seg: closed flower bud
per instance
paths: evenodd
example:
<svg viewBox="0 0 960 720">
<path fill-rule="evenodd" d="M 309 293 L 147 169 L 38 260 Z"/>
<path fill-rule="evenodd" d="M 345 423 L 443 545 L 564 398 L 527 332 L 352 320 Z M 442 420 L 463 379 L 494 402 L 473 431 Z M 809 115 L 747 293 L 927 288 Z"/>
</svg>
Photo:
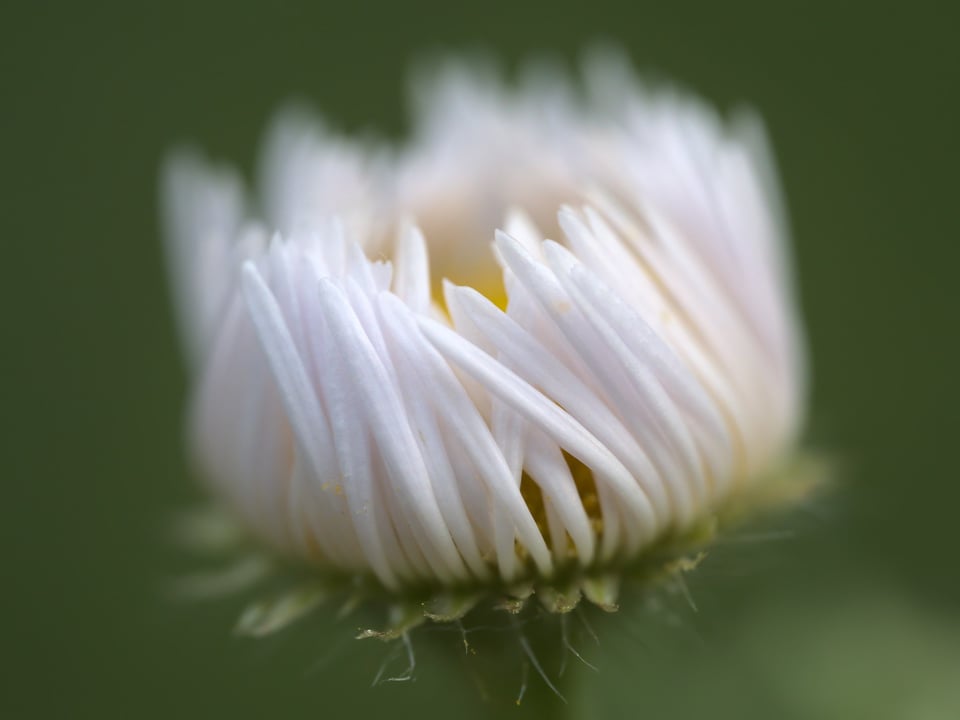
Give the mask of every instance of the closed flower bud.
<svg viewBox="0 0 960 720">
<path fill-rule="evenodd" d="M 531 594 L 553 612 L 570 611 L 583 596 L 607 609 L 616 608 L 619 581 L 647 563 L 654 548 L 660 573 L 680 572 L 729 510 L 772 495 L 771 480 L 795 454 L 805 401 L 804 349 L 794 306 L 785 233 L 764 132 L 756 116 L 740 112 L 727 121 L 692 97 L 641 86 L 623 66 L 608 60 L 589 65 L 581 88 L 538 74 L 515 90 L 476 70 L 449 66 L 419 84 L 413 138 L 396 151 L 344 139 L 297 113 L 282 114 L 267 138 L 259 191 L 251 197 L 235 175 L 182 152 L 166 167 L 164 195 L 173 283 L 193 379 L 188 428 L 192 455 L 217 500 L 270 554 L 315 570 L 319 588 L 339 578 L 400 608 L 413 602 L 415 616 L 396 615 L 382 636 L 395 636 L 425 618 L 453 620 L 488 598 L 517 610 Z M 270 631 L 320 602 L 313 590 L 248 612 L 240 627 L 254 634 Z"/>
</svg>

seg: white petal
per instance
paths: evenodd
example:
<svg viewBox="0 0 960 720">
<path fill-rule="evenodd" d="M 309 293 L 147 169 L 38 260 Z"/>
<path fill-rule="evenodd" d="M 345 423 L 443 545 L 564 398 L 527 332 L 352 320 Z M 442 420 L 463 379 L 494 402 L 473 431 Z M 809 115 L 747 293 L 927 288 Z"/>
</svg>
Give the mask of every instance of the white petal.
<svg viewBox="0 0 960 720">
<path fill-rule="evenodd" d="M 386 471 L 396 491 L 393 497 L 418 541 L 420 549 L 435 572 L 442 578 L 452 579 L 465 577 L 466 569 L 443 519 L 429 480 L 424 462 L 395 387 L 387 371 L 353 313 L 342 291 L 329 281 L 321 280 L 319 294 L 320 302 L 334 341 L 339 350 L 375 443 L 382 455 Z"/>
<path fill-rule="evenodd" d="M 420 318 L 421 329 L 440 351 L 528 420 L 592 470 L 599 481 L 608 484 L 624 504 L 624 509 L 638 521 L 624 530 L 631 535 L 625 545 L 634 551 L 642 541 L 652 539 L 658 528 L 657 517 L 646 495 L 629 472 L 609 450 L 569 415 L 506 368 L 447 328 L 427 318 Z M 612 553 L 616 548 L 606 547 L 604 551 Z"/>
<path fill-rule="evenodd" d="M 399 233 L 396 255 L 396 276 L 393 290 L 411 309 L 418 313 L 426 313 L 430 307 L 431 297 L 430 272 L 425 240 L 419 228 L 413 225 L 407 225 Z"/>
<path fill-rule="evenodd" d="M 463 449 L 472 459 L 477 473 L 498 503 L 503 507 L 516 527 L 517 532 L 542 572 L 548 573 L 553 568 L 548 549 L 525 504 L 510 470 L 484 421 L 451 370 L 437 353 L 426 352 L 424 347 L 422 356 L 437 394 L 437 411 L 444 411 L 444 418 L 450 430 L 463 439 Z M 403 306 L 392 296 L 383 294 L 381 298 L 381 309 L 392 324 L 406 323 L 408 337 L 418 337 L 412 332 L 414 319 L 408 315 Z M 438 323 L 421 316 L 415 320 L 441 327 Z"/>
</svg>

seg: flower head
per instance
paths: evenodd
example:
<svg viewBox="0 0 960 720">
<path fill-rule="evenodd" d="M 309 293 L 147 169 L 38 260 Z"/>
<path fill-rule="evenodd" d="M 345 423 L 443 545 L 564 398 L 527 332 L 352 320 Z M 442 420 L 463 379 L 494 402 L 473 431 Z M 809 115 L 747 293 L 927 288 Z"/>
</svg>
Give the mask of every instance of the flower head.
<svg viewBox="0 0 960 720">
<path fill-rule="evenodd" d="M 330 573 L 366 578 L 389 595 L 460 588 L 483 594 L 527 585 L 564 610 L 582 591 L 601 604 L 613 604 L 615 590 L 596 583 L 629 567 L 660 542 L 694 532 L 730 502 L 749 495 L 793 451 L 804 412 L 804 365 L 775 182 L 761 124 L 747 112 L 726 121 L 700 102 L 676 92 L 644 89 L 623 65 L 607 61 L 590 64 L 582 90 L 541 74 L 515 90 L 484 73 L 451 65 L 419 85 L 414 138 L 396 151 L 344 139 L 298 113 L 282 114 L 267 139 L 259 193 L 249 198 L 237 176 L 185 153 L 173 158 L 166 175 L 165 195 L 174 283 L 194 378 L 189 435 L 200 472 L 239 520 L 275 552 Z"/>
</svg>

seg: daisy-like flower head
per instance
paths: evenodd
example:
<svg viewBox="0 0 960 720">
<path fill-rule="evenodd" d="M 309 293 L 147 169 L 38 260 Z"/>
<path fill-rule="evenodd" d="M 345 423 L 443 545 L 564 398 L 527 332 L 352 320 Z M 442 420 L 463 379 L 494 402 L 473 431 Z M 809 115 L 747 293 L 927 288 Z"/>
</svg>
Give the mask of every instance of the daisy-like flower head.
<svg viewBox="0 0 960 720">
<path fill-rule="evenodd" d="M 414 137 L 398 150 L 345 140 L 299 113 L 282 114 L 266 140 L 259 191 L 250 197 L 235 174 L 181 153 L 166 168 L 165 197 L 174 285 L 194 379 L 188 434 L 199 471 L 232 514 L 273 552 L 331 575 L 362 578 L 391 597 L 462 590 L 482 596 L 527 586 L 560 611 L 574 605 L 581 592 L 605 607 L 614 603 L 616 579 L 667 538 L 690 536 L 739 499 L 751 496 L 794 451 L 804 412 L 804 363 L 774 175 L 761 123 L 747 112 L 725 120 L 691 96 L 643 87 L 621 63 L 588 62 L 585 81 L 577 87 L 541 72 L 513 90 L 478 69 L 447 65 L 417 86 Z"/>
</svg>

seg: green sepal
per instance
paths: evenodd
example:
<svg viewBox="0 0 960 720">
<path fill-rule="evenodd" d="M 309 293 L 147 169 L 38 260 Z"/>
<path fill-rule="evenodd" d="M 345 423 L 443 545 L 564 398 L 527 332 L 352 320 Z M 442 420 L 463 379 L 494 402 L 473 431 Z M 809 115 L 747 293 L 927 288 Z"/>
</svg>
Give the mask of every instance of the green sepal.
<svg viewBox="0 0 960 720">
<path fill-rule="evenodd" d="M 238 620 L 234 630 L 236 634 L 252 637 L 262 637 L 281 630 L 315 609 L 327 596 L 326 588 L 312 584 L 266 600 L 259 601 L 247 607 Z"/>
<path fill-rule="evenodd" d="M 619 608 L 618 602 L 620 587 L 620 576 L 615 574 L 607 574 L 598 576 L 584 578 L 581 583 L 582 592 L 590 602 L 606 612 L 616 612 Z"/>
<path fill-rule="evenodd" d="M 495 608 L 507 611 L 512 614 L 520 614 L 526 605 L 527 601 L 534 592 L 534 587 L 532 583 L 521 583 L 512 586 L 507 590 L 507 594 L 494 603 Z"/>
<path fill-rule="evenodd" d="M 242 592 L 271 577 L 276 571 L 276 566 L 270 559 L 260 554 L 248 554 L 240 557 L 226 566 L 216 570 L 203 571 L 184 576 L 173 582 L 172 591 L 173 596 L 191 599 L 206 599 L 222 597 Z"/>
<path fill-rule="evenodd" d="M 543 606 L 551 613 L 562 614 L 570 612 L 578 606 L 581 599 L 581 590 L 579 586 L 574 585 L 568 587 L 560 588 L 549 586 L 543 586 L 537 589 L 537 596 Z"/>
<path fill-rule="evenodd" d="M 420 603 L 404 603 L 393 605 L 389 612 L 389 625 L 385 630 L 367 629 L 362 629 L 355 638 L 359 639 L 375 638 L 384 641 L 388 641 L 397 639 L 416 627 L 425 622 L 426 618 Z"/>
<path fill-rule="evenodd" d="M 424 617 L 436 622 L 452 622 L 460 619 L 476 606 L 483 596 L 475 594 L 442 594 L 422 603 Z"/>
</svg>

